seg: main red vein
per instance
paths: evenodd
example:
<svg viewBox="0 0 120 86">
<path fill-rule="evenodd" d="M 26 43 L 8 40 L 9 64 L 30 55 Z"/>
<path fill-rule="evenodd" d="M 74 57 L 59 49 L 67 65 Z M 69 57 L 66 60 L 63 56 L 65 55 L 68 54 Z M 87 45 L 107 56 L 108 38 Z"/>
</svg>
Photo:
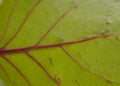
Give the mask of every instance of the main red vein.
<svg viewBox="0 0 120 86">
<path fill-rule="evenodd" d="M 21 75 L 28 84 L 30 86 L 32 86 L 31 83 L 22 72 L 23 71 L 19 70 L 19 68 L 9 60 L 6 56 L 2 56 L 4 60 L 10 64 L 17 72 Z"/>
<path fill-rule="evenodd" d="M 105 35 L 94 36 L 87 38 L 86 38 L 82 40 L 78 40 L 67 42 L 60 43 L 54 44 L 45 45 L 39 46 L 33 46 L 22 48 L 14 49 L 4 50 L 0 49 L 0 55 L 5 54 L 10 54 L 23 52 L 24 54 L 24 51 L 28 51 L 38 49 L 50 48 L 62 46 L 67 45 L 73 44 L 80 43 L 88 41 L 97 39 L 102 38 L 108 37 L 114 35 L 112 34 L 107 34 Z"/>
<path fill-rule="evenodd" d="M 74 8 L 72 7 L 70 8 L 62 14 L 58 20 L 51 26 L 45 34 L 43 34 L 43 35 L 40 39 L 35 45 L 36 46 L 46 37 L 49 32 L 55 28 L 55 26 L 59 24 L 62 19 L 63 21 L 63 18 Z"/>
<path fill-rule="evenodd" d="M 15 33 L 7 42 L 2 48 L 3 49 L 14 39 L 23 27 L 27 21 L 34 10 L 39 4 L 42 0 L 38 0 L 38 1 L 32 8 L 28 13 L 26 17 L 23 21 L 19 28 L 18 29 Z"/>
<path fill-rule="evenodd" d="M 62 46 L 59 47 L 61 48 L 63 52 L 65 52 L 66 55 L 77 64 L 83 69 L 96 76 L 103 79 L 108 82 L 111 82 L 110 78 L 109 80 L 108 78 L 96 73 L 90 69 L 89 69 L 81 64 L 77 59 L 74 58 L 76 57 L 74 57 Z"/>
<path fill-rule="evenodd" d="M 42 70 L 46 73 L 48 77 L 54 81 L 58 86 L 60 86 L 60 84 L 49 72 L 37 59 L 32 56 L 29 52 L 25 51 L 26 55 L 32 59 Z"/>
</svg>

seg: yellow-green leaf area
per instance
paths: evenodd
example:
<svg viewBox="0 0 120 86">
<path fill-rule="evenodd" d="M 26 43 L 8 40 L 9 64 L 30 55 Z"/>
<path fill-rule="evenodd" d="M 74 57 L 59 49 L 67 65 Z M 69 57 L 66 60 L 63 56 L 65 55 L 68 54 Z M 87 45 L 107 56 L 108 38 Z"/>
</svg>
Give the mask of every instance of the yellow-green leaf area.
<svg viewBox="0 0 120 86">
<path fill-rule="evenodd" d="M 10 86 L 120 86 L 120 67 L 119 69 L 120 61 L 120 17 L 120 0 L 53 0 L 0 0 L 0 79 L 1 85 Z"/>
</svg>

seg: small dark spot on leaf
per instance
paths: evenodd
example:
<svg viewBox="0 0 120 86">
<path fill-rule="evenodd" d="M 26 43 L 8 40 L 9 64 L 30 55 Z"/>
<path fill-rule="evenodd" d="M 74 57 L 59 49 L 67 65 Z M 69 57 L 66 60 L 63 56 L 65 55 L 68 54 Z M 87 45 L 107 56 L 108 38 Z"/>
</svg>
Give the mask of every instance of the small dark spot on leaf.
<svg viewBox="0 0 120 86">
<path fill-rule="evenodd" d="M 75 78 L 75 80 L 74 78 L 75 82 L 79 85 L 77 86 L 80 86 L 80 84 L 79 80 Z"/>
<path fill-rule="evenodd" d="M 106 83 L 112 84 L 113 82 L 110 80 L 106 80 Z"/>
<path fill-rule="evenodd" d="M 54 66 L 53 61 L 53 59 L 51 58 L 49 58 L 50 63 L 53 67 Z"/>
<path fill-rule="evenodd" d="M 114 0 L 114 2 L 120 2 L 120 0 Z"/>
<path fill-rule="evenodd" d="M 120 39 L 120 35 L 116 35 L 116 37 L 119 41 Z"/>
</svg>

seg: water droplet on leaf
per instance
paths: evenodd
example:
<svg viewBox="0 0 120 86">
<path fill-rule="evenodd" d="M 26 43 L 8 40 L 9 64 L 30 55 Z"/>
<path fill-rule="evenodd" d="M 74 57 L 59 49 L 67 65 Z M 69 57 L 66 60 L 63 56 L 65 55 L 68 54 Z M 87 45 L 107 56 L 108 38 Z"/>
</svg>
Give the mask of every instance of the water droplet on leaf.
<svg viewBox="0 0 120 86">
<path fill-rule="evenodd" d="M 0 80 L 0 86 L 5 86 L 2 80 Z"/>
<path fill-rule="evenodd" d="M 78 7 L 75 1 L 72 1 L 74 9 L 75 8 L 77 8 Z"/>
<path fill-rule="evenodd" d="M 64 41 L 64 36 L 59 36 L 58 39 L 61 43 L 62 42 Z"/>
<path fill-rule="evenodd" d="M 0 7 L 3 3 L 3 0 L 0 0 Z"/>
<path fill-rule="evenodd" d="M 109 18 L 111 17 L 107 17 L 105 23 L 107 24 L 111 24 L 112 22 L 113 21 Z"/>
<path fill-rule="evenodd" d="M 112 29 L 110 28 L 104 28 L 106 29 L 101 29 L 101 32 L 99 32 L 103 35 L 107 33 Z"/>
</svg>

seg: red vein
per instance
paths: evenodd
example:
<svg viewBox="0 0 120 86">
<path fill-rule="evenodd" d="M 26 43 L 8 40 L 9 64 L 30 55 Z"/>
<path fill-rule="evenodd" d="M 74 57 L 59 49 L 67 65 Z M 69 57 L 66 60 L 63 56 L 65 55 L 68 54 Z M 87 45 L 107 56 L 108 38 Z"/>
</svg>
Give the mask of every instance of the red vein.
<svg viewBox="0 0 120 86">
<path fill-rule="evenodd" d="M 11 65 L 23 78 L 28 84 L 30 86 L 32 86 L 31 83 L 22 72 L 22 71 L 18 69 L 18 67 L 14 64 L 5 56 L 3 56 L 3 59 Z"/>
<path fill-rule="evenodd" d="M 45 45 L 39 46 L 32 46 L 23 48 L 13 49 L 8 50 L 10 49 L 6 50 L 4 50 L 0 49 L 0 55 L 6 54 L 10 54 L 13 53 L 11 54 L 15 53 L 19 53 L 23 52 L 24 54 L 24 51 L 28 51 L 38 49 L 50 48 L 63 46 L 68 45 L 79 43 L 85 42 L 97 39 L 102 38 L 108 37 L 114 35 L 116 33 L 110 34 L 95 36 L 91 36 L 93 37 L 86 38 L 82 40 L 78 40 L 67 42 L 60 43 L 54 44 Z M 117 34 L 118 34 L 118 33 L 117 32 Z"/>
<path fill-rule="evenodd" d="M 0 42 L 4 39 L 8 30 L 8 26 L 9 26 L 12 15 L 14 9 L 16 4 L 16 3 L 15 1 L 14 5 L 13 5 L 11 10 L 6 24 L 5 29 L 0 39 Z"/>
<path fill-rule="evenodd" d="M 23 21 L 19 28 L 18 29 L 15 33 L 7 42 L 2 48 L 3 49 L 14 39 L 23 27 L 27 21 L 34 10 L 39 4 L 42 0 L 38 0 L 38 1 L 32 8 L 28 13 L 26 17 Z"/>
<path fill-rule="evenodd" d="M 73 57 L 62 45 L 61 47 L 60 47 L 67 56 L 77 64 L 83 69 L 96 76 L 103 79 L 104 80 L 108 82 L 112 82 L 112 80 L 111 80 L 106 77 L 96 73 L 90 69 L 89 69 L 81 64 L 78 60 Z"/>
<path fill-rule="evenodd" d="M 50 31 L 54 29 L 56 25 L 57 25 L 62 21 L 60 20 L 64 20 L 62 19 L 74 8 L 72 7 L 70 8 L 62 14 L 58 20 L 51 26 L 45 34 L 43 34 L 43 35 L 40 39 L 35 45 L 36 46 L 45 38 Z"/>
<path fill-rule="evenodd" d="M 53 80 L 58 86 L 60 86 L 60 83 L 53 77 L 52 76 L 46 68 L 36 59 L 30 54 L 28 53 L 30 52 L 25 51 L 26 55 L 32 59 L 43 71 L 47 74 L 49 78 Z"/>
<path fill-rule="evenodd" d="M 5 69 L 2 65 L 3 64 L 0 64 L 0 68 L 6 76 L 7 77 L 9 81 L 11 81 L 9 76 L 6 70 Z"/>
</svg>

